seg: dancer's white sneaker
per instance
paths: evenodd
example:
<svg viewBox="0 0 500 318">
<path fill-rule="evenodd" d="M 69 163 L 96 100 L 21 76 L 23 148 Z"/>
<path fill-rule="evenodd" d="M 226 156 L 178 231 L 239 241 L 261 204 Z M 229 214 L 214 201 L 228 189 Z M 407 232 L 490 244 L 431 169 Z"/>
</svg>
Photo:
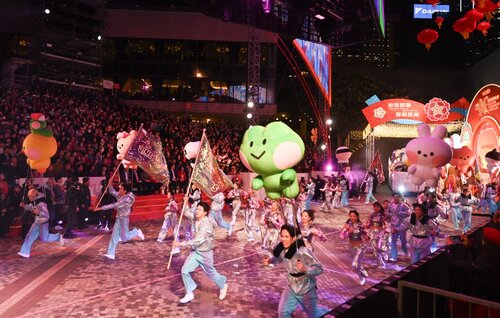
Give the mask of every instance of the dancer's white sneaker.
<svg viewBox="0 0 500 318">
<path fill-rule="evenodd" d="M 180 252 L 180 251 L 179 247 L 175 247 L 172 253 L 174 255 L 181 253 Z"/>
<path fill-rule="evenodd" d="M 231 236 L 233 232 L 233 226 L 231 225 L 229 230 L 228 231 L 228 236 Z"/>
<path fill-rule="evenodd" d="M 104 254 L 105 257 L 112 260 L 115 260 L 115 255 L 109 254 Z"/>
<path fill-rule="evenodd" d="M 30 258 L 30 255 L 28 254 L 23 253 L 19 252 L 17 254 L 22 257 L 26 258 Z"/>
<path fill-rule="evenodd" d="M 226 297 L 228 288 L 228 284 L 226 282 L 225 285 L 220 290 L 219 299 L 222 300 Z"/>
<path fill-rule="evenodd" d="M 191 292 L 187 292 L 185 296 L 181 299 L 180 298 L 180 303 L 184 304 L 189 302 L 193 300 L 194 298 L 194 294 Z"/>
<path fill-rule="evenodd" d="M 360 285 L 364 285 L 366 282 L 366 281 L 365 277 L 362 277 L 359 282 Z"/>
<path fill-rule="evenodd" d="M 138 232 L 138 237 L 142 240 L 146 239 L 145 238 L 145 237 L 141 229 L 139 229 Z"/>
<path fill-rule="evenodd" d="M 64 247 L 65 241 L 63 237 L 63 235 L 60 235 L 59 241 L 59 245 L 62 247 L 63 245 Z"/>
</svg>

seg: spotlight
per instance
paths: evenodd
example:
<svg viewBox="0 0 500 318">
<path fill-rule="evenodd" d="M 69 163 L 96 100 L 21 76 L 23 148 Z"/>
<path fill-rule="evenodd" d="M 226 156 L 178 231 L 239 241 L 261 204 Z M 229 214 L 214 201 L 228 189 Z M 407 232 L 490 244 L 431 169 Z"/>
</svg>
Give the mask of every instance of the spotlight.
<svg viewBox="0 0 500 318">
<path fill-rule="evenodd" d="M 331 120 L 330 118 L 326 120 L 326 124 L 328 125 L 332 125 L 332 118 Z"/>
<path fill-rule="evenodd" d="M 398 189 L 400 193 L 404 193 L 405 191 L 405 189 L 403 185 L 400 185 Z"/>
<path fill-rule="evenodd" d="M 245 116 L 249 119 L 251 119 L 253 117 L 252 113 L 249 113 Z"/>
<path fill-rule="evenodd" d="M 326 167 L 327 172 L 328 171 L 332 171 L 333 170 L 333 166 L 330 164 L 329 163 Z"/>
<path fill-rule="evenodd" d="M 47 8 L 44 10 L 45 14 L 50 14 L 51 10 L 50 12 L 50 9 Z"/>
<path fill-rule="evenodd" d="M 102 38 L 101 34 L 100 36 L 99 34 L 97 37 L 97 41 L 98 39 L 100 41 Z"/>
<path fill-rule="evenodd" d="M 251 108 L 254 107 L 254 103 L 251 101 L 249 101 L 247 105 L 250 109 Z"/>
<path fill-rule="evenodd" d="M 321 146 L 321 150 L 325 150 L 327 148 L 326 144 L 322 144 Z"/>
</svg>

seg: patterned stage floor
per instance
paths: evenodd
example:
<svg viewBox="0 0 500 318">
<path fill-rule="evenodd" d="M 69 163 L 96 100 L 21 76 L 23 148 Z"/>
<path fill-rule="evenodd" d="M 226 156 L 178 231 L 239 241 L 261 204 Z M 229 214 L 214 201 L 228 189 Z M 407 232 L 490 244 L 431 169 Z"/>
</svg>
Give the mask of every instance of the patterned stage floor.
<svg viewBox="0 0 500 318">
<path fill-rule="evenodd" d="M 217 270 L 228 278 L 229 290 L 227 298 L 221 302 L 218 298 L 218 288 L 198 270 L 193 275 L 199 286 L 195 294 L 195 300 L 184 306 L 177 302 L 185 293 L 179 272 L 188 251 L 174 258 L 171 270 L 166 270 L 171 242 L 159 243 L 155 241 L 161 224 L 161 220 L 130 224 L 142 229 L 146 236 L 146 241 L 134 241 L 118 245 L 116 261 L 112 261 L 103 257 L 111 234 L 90 229 L 78 233 L 79 237 L 70 241 L 62 248 L 55 244 L 44 244 L 35 241 L 30 259 L 20 258 L 17 253 L 22 243 L 19 238 L 0 239 L 0 317 L 205 317 L 276 317 L 279 299 L 285 279 L 283 269 L 279 266 L 273 268 L 263 266 L 260 245 L 247 243 L 243 227 L 243 221 L 240 217 L 233 237 L 227 239 L 225 230 L 217 229 L 216 236 L 215 262 Z M 317 212 L 317 221 L 329 239 L 326 243 L 317 242 L 316 254 L 324 266 L 324 273 L 318 277 L 319 302 L 322 308 L 330 310 L 408 265 L 408 260 L 401 255 L 397 263 L 388 263 L 388 269 L 378 269 L 371 253 L 367 254 L 365 266 L 370 275 L 365 286 L 360 286 L 350 267 L 350 259 L 347 253 L 347 242 L 339 239 L 338 234 L 347 217 L 347 211 L 337 210 L 331 213 Z M 364 223 L 371 206 L 355 199 L 350 204 L 359 210 Z M 447 235 L 460 233 L 452 228 L 450 220 L 440 226 Z M 485 218 L 473 217 L 473 223 L 483 222 Z M 294 317 L 303 317 L 299 311 Z M 319 203 L 312 206 L 319 210 Z"/>
</svg>

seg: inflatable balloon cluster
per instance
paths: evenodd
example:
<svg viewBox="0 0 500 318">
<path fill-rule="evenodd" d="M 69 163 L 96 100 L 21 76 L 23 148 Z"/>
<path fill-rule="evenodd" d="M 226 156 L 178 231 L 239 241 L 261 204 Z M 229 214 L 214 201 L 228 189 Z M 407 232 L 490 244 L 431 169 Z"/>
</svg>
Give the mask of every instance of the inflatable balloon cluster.
<svg viewBox="0 0 500 318">
<path fill-rule="evenodd" d="M 54 137 L 51 129 L 47 127 L 47 122 L 45 116 L 40 113 L 31 113 L 30 125 L 31 133 L 26 136 L 23 142 L 22 149 L 27 158 L 27 162 L 31 169 L 38 171 L 40 173 L 44 173 L 51 164 L 51 157 L 53 157 L 57 151 L 57 143 Z"/>
<path fill-rule="evenodd" d="M 269 199 L 278 199 L 283 195 L 288 198 L 295 198 L 299 192 L 299 186 L 295 170 L 291 169 L 302 160 L 305 151 L 305 147 L 301 137 L 285 124 L 281 122 L 272 122 L 265 127 L 261 126 L 253 126 L 245 132 L 239 153 L 243 164 L 250 170 L 260 175 L 252 180 L 252 189 L 257 190 L 264 188 Z"/>
<path fill-rule="evenodd" d="M 419 137 L 412 139 L 406 146 L 406 154 L 411 164 L 407 171 L 412 177 L 411 182 L 419 187 L 425 182 L 427 186 L 436 187 L 441 174 L 442 167 L 451 161 L 452 155 L 452 148 L 443 140 L 448 132 L 444 126 L 438 126 L 431 132 L 430 127 L 425 124 L 421 124 L 418 128 Z"/>
</svg>

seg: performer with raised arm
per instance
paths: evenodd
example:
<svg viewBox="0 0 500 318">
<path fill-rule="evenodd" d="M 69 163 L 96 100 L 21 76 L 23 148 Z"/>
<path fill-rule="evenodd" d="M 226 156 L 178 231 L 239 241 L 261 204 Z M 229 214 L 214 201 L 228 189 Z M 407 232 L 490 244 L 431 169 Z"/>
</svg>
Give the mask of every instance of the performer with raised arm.
<svg viewBox="0 0 500 318">
<path fill-rule="evenodd" d="M 352 268 L 354 273 L 358 275 L 360 285 L 364 285 L 368 276 L 368 274 L 362 265 L 366 251 L 366 247 L 362 239 L 368 239 L 368 236 L 361 221 L 359 217 L 359 212 L 356 210 L 351 210 L 349 213 L 349 217 L 340 233 L 340 237 L 343 239 L 349 238 L 349 251 L 352 257 Z"/>
<path fill-rule="evenodd" d="M 119 187 L 118 193 L 113 187 L 109 187 L 109 193 L 113 195 L 117 200 L 117 202 L 94 208 L 94 211 L 98 211 L 112 209 L 117 209 L 117 215 L 109 243 L 107 252 L 104 256 L 113 260 L 115 259 L 116 248 L 120 239 L 125 242 L 135 237 L 138 237 L 142 240 L 144 240 L 144 233 L 139 229 L 135 228 L 131 231 L 129 231 L 129 218 L 135 199 L 132 189 L 130 184 L 122 182 Z"/>
<path fill-rule="evenodd" d="M 196 211 L 196 237 L 191 240 L 182 242 L 174 241 L 174 247 L 183 247 L 188 246 L 192 249 L 185 261 L 181 271 L 182 275 L 182 279 L 186 290 L 186 295 L 180 301 L 180 303 L 187 303 L 193 300 L 194 296 L 193 292 L 197 286 L 190 274 L 199 266 L 201 266 L 206 275 L 220 288 L 219 299 L 223 300 L 226 296 L 228 286 L 226 277 L 219 274 L 214 266 L 213 254 L 214 228 L 213 221 L 207 216 L 210 209 L 209 204 L 202 202 L 198 204 Z"/>
<path fill-rule="evenodd" d="M 389 223 L 388 216 L 385 214 L 383 206 L 378 202 L 373 202 L 373 211 L 370 215 L 366 224 L 366 228 L 369 232 L 370 239 L 373 250 L 374 256 L 376 257 L 377 263 L 381 268 L 386 268 L 386 263 L 384 262 L 388 259 L 387 250 L 388 234 L 392 231 Z"/>
<path fill-rule="evenodd" d="M 293 207 L 294 201 L 294 199 L 290 199 L 283 196 L 280 200 L 282 209 L 286 223 L 293 226 L 295 224 L 294 217 L 295 219 L 294 205 Z M 298 223 L 300 224 L 301 220 L 301 215 L 299 214 L 297 215 L 298 219 Z"/>
<path fill-rule="evenodd" d="M 27 204 L 21 201 L 20 205 L 26 211 L 37 215 L 26 236 L 20 251 L 17 254 L 25 258 L 30 258 L 31 248 L 33 243 L 37 238 L 43 242 L 59 242 L 61 246 L 64 244 L 64 240 L 61 234 L 53 234 L 49 233 L 49 213 L 44 194 L 35 189 L 30 189 L 27 194 L 28 198 L 31 203 Z"/>
<path fill-rule="evenodd" d="M 234 183 L 233 185 L 233 189 L 228 193 L 227 198 L 233 198 L 232 205 L 233 208 L 232 215 L 231 227 L 235 227 L 234 226 L 236 222 L 237 215 L 241 212 L 241 200 L 244 195 L 246 195 L 245 191 L 239 188 L 239 184 L 238 183 Z"/>
<path fill-rule="evenodd" d="M 219 227 L 222 227 L 228 231 L 228 232 L 229 237 L 232 233 L 233 228 L 231 224 L 227 223 L 224 219 L 222 215 L 222 211 L 224 207 L 225 201 L 225 197 L 223 192 L 219 192 L 212 197 L 212 201 L 210 214 L 210 218 L 212 218 L 216 223 Z"/>
<path fill-rule="evenodd" d="M 290 317 L 298 305 L 302 307 L 308 318 L 315 318 L 321 316 L 317 307 L 317 295 L 316 276 L 320 275 L 323 271 L 323 267 L 314 255 L 311 250 L 306 247 L 304 241 L 298 237 L 298 233 L 297 229 L 289 225 L 282 225 L 280 232 L 281 243 L 273 249 L 271 257 L 265 259 L 265 263 L 272 264 L 284 263 L 284 266 L 287 272 L 287 284 L 281 296 L 278 311 L 278 317 Z"/>
<path fill-rule="evenodd" d="M 313 222 L 315 218 L 313 210 L 304 210 L 301 217 L 302 221 L 300 225 L 301 234 L 306 246 L 314 252 L 314 247 L 313 243 L 314 237 L 316 237 L 323 242 L 327 241 L 326 237 L 320 228 L 316 226 Z"/>
<path fill-rule="evenodd" d="M 461 195 L 455 199 L 455 202 L 460 204 L 460 208 L 462 219 L 464 223 L 462 232 L 465 233 L 470 230 L 471 226 L 471 216 L 473 208 L 473 205 L 477 205 L 479 202 L 479 200 L 471 194 L 469 189 L 467 185 L 463 186 Z"/>
<path fill-rule="evenodd" d="M 411 252 L 411 262 L 414 263 L 422 259 L 431 253 L 432 237 L 436 235 L 436 229 L 435 224 L 427 214 L 426 208 L 422 205 L 417 203 L 413 205 L 414 209 L 414 213 L 411 214 L 410 220 L 405 222 L 406 226 L 409 230 L 412 236 L 410 240 Z"/>
</svg>

